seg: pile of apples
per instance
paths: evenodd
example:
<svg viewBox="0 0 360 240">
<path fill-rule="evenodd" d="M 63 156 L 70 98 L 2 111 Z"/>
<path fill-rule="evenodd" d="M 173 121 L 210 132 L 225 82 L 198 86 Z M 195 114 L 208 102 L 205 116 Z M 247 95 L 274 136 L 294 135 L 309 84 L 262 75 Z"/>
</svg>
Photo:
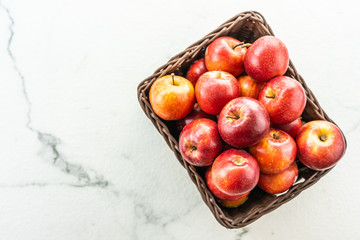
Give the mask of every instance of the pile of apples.
<svg viewBox="0 0 360 240">
<path fill-rule="evenodd" d="M 177 120 L 177 126 L 180 132 L 179 141 L 179 149 L 182 156 L 188 163 L 198 167 L 207 167 L 205 178 L 208 188 L 224 207 L 238 207 L 247 200 L 250 192 L 257 186 L 269 194 L 279 194 L 288 190 L 295 182 L 298 176 L 298 168 L 295 158 L 297 157 L 304 165 L 313 170 L 320 171 L 333 167 L 341 158 L 345 150 L 345 142 L 341 131 L 332 123 L 320 120 L 303 123 L 301 117 L 306 105 L 305 91 L 299 82 L 284 75 L 289 65 L 289 53 L 283 42 L 274 36 L 263 36 L 251 44 L 245 43 L 231 37 L 221 37 L 216 39 L 207 47 L 204 58 L 198 60 L 191 65 L 185 78 L 173 74 L 161 77 L 154 82 L 149 93 L 150 102 L 154 111 L 160 118 L 170 121 Z"/>
</svg>

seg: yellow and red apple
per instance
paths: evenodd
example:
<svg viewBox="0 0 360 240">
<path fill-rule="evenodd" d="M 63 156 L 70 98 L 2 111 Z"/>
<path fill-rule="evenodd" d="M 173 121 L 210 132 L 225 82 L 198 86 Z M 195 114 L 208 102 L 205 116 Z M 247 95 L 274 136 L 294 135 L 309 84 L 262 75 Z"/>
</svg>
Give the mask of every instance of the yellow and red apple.
<svg viewBox="0 0 360 240">
<path fill-rule="evenodd" d="M 229 200 L 223 199 L 219 199 L 220 204 L 225 207 L 228 208 L 236 208 L 244 204 L 248 199 L 250 192 L 249 193 L 243 194 L 242 197 L 236 200 Z"/>
<path fill-rule="evenodd" d="M 283 171 L 291 165 L 294 161 L 296 157 L 297 150 L 295 141 L 290 135 L 283 131 L 271 128 L 268 134 L 257 144 L 249 148 L 250 153 L 255 157 L 259 164 L 261 172 L 267 174 L 273 174 L 278 173 Z"/>
<path fill-rule="evenodd" d="M 220 70 L 228 72 L 233 75 L 236 76 L 240 75 L 244 70 L 244 59 L 247 49 L 247 44 L 244 44 L 238 40 L 231 37 L 219 37 L 212 42 L 207 48 L 205 54 L 205 62 L 206 66 L 209 71 L 215 71 Z"/>
<path fill-rule="evenodd" d="M 150 103 L 156 115 L 165 120 L 177 120 L 182 118 L 189 114 L 193 108 L 195 101 L 194 89 L 192 83 L 188 80 L 182 77 L 171 74 L 172 75 L 167 75 L 155 80 L 150 89 L 149 95 Z"/>
<path fill-rule="evenodd" d="M 240 88 L 241 96 L 244 97 L 248 97 L 256 99 L 258 99 L 259 95 L 261 90 L 264 85 L 264 83 L 257 82 L 249 76 L 247 75 L 242 76 L 238 77 L 238 80 Z"/>
<path fill-rule="evenodd" d="M 272 194 L 278 194 L 284 192 L 290 188 L 294 183 L 296 180 L 298 176 L 298 168 L 296 162 L 293 162 L 288 168 L 281 172 L 276 174 L 267 174 L 261 173 L 260 176 L 258 184 L 259 187 L 266 192 Z"/>
</svg>

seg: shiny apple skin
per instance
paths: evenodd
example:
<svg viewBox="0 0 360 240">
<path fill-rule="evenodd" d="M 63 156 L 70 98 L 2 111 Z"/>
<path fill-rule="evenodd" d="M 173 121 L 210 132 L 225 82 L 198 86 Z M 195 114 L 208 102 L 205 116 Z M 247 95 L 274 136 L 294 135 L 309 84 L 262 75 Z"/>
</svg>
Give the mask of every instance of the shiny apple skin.
<svg viewBox="0 0 360 240">
<path fill-rule="evenodd" d="M 283 171 L 291 165 L 295 160 L 297 152 L 297 148 L 295 140 L 291 136 L 285 132 L 277 129 L 270 128 L 269 133 L 257 144 L 249 148 L 250 153 L 253 155 L 258 162 L 261 172 L 267 174 L 274 174 Z"/>
<path fill-rule="evenodd" d="M 259 95 L 261 90 L 264 85 L 264 83 L 261 83 L 257 82 L 249 76 L 247 75 L 242 76 L 238 77 L 238 80 L 240 88 L 241 96 L 244 97 L 248 97 L 256 99 L 258 99 Z"/>
<path fill-rule="evenodd" d="M 235 147 L 241 148 L 257 144 L 264 137 L 268 134 L 270 125 L 269 116 L 266 110 L 261 103 L 254 99 L 246 97 L 241 97 L 232 100 L 224 107 L 219 116 L 218 123 L 219 131 L 222 138 L 225 142 Z"/>
<path fill-rule="evenodd" d="M 274 78 L 265 84 L 260 93 L 259 97 L 259 101 L 264 105 L 270 116 L 271 122 L 278 124 L 286 124 L 294 121 L 301 116 L 305 108 L 306 102 L 306 97 L 305 92 L 303 88 L 300 83 L 293 79 L 285 76 L 279 76 Z"/>
<path fill-rule="evenodd" d="M 298 147 L 298 157 L 301 162 L 306 166 L 313 170 L 320 171 L 328 169 L 332 167 L 340 160 L 343 155 L 345 151 L 345 141 L 343 136 L 339 128 L 335 125 L 327 121 L 320 120 L 316 120 L 307 123 L 301 127 L 298 133 L 296 138 L 296 142 Z"/>
<path fill-rule="evenodd" d="M 240 75 L 244 70 L 244 58 L 248 47 L 241 47 L 241 42 L 238 40 L 231 37 L 219 37 L 212 42 L 207 48 L 205 54 L 205 62 L 206 66 L 209 71 L 215 71 L 220 70 L 228 72 L 233 75 L 236 76 Z"/>
<path fill-rule="evenodd" d="M 201 58 L 193 63 L 190 67 L 187 73 L 186 78 L 187 79 L 195 86 L 198 79 L 202 74 L 208 71 L 206 67 L 204 58 Z"/>
<path fill-rule="evenodd" d="M 249 195 L 250 191 L 249 193 L 245 194 L 242 195 L 242 197 L 236 200 L 231 200 L 219 199 L 219 203 L 224 207 L 229 208 L 236 208 L 242 205 L 248 200 Z"/>
<path fill-rule="evenodd" d="M 236 78 L 232 75 L 226 72 L 220 71 L 210 71 L 203 74 L 198 80 L 195 87 L 195 93 L 197 101 L 203 111 L 209 114 L 215 115 L 219 114 L 224 106 L 231 100 L 240 96 L 240 91 L 238 83 Z"/>
<path fill-rule="evenodd" d="M 189 114 L 193 108 L 195 101 L 194 88 L 190 81 L 180 76 L 174 76 L 174 81 L 175 85 L 173 84 L 172 75 L 167 75 L 155 80 L 150 89 L 149 96 L 150 103 L 156 115 L 165 120 L 177 120 L 182 118 Z"/>
<path fill-rule="evenodd" d="M 244 64 L 245 70 L 249 76 L 259 82 L 265 82 L 277 76 L 284 75 L 287 70 L 289 63 L 289 54 L 287 49 L 285 45 L 282 41 L 277 38 L 273 36 L 263 36 L 255 41 L 247 51 L 244 60 Z"/>
<path fill-rule="evenodd" d="M 209 189 L 217 198 L 225 200 L 236 201 L 242 199 L 249 194 L 249 193 L 232 196 L 225 193 L 218 189 L 214 184 L 212 178 L 212 174 L 211 167 L 210 165 L 206 171 L 205 176 L 205 178 L 206 182 Z"/>
<path fill-rule="evenodd" d="M 179 137 L 179 146 L 180 152 L 183 158 L 190 164 L 196 166 L 208 166 L 212 164 L 214 160 L 220 153 L 222 149 L 222 142 L 220 136 L 218 132 L 217 125 L 214 121 L 205 118 L 201 118 L 193 121 L 184 127 Z"/>
<path fill-rule="evenodd" d="M 301 118 L 297 118 L 297 119 L 289 123 L 285 124 L 277 124 L 271 123 L 271 127 L 277 129 L 281 130 L 287 133 L 293 137 L 295 139 L 296 136 L 302 125 L 302 123 Z"/>
<path fill-rule="evenodd" d="M 198 103 L 195 103 L 193 110 L 185 117 L 177 121 L 177 124 L 176 124 L 179 131 L 180 133 L 184 127 L 191 122 L 197 119 L 203 118 L 207 118 L 212 120 L 216 122 L 217 120 L 216 116 L 205 113 L 200 107 Z"/>
<path fill-rule="evenodd" d="M 258 181 L 260 173 L 259 166 L 255 158 L 245 151 L 243 150 L 229 149 L 219 155 L 215 160 L 212 167 L 212 179 L 214 184 L 219 190 L 228 195 L 236 196 L 250 192 L 256 185 Z"/>
<path fill-rule="evenodd" d="M 272 194 L 277 194 L 282 193 L 289 189 L 294 183 L 296 180 L 298 176 L 298 168 L 296 162 L 293 162 L 288 168 L 281 172 L 276 174 L 265 174 L 261 173 L 260 176 L 258 184 L 259 187 L 266 192 Z"/>
</svg>

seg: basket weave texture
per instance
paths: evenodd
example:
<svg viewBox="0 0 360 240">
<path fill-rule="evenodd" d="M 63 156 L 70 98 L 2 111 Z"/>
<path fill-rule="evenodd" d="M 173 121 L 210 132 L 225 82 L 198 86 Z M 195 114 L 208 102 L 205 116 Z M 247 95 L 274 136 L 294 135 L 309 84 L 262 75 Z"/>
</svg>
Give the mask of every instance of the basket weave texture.
<svg viewBox="0 0 360 240">
<path fill-rule="evenodd" d="M 202 198 L 220 224 L 227 228 L 241 228 L 253 222 L 265 214 L 269 213 L 300 194 L 302 191 L 316 183 L 319 179 L 328 173 L 331 169 L 323 171 L 314 171 L 307 168 L 297 160 L 299 168 L 299 174 L 298 179 L 294 185 L 284 194 L 278 196 L 268 194 L 257 188 L 252 191 L 248 200 L 245 204 L 237 208 L 229 209 L 221 207 L 207 187 L 204 178 L 205 169 L 192 166 L 187 163 L 182 157 L 179 151 L 178 142 L 179 133 L 174 122 L 175 121 L 165 121 L 159 118 L 154 112 L 151 106 L 148 98 L 150 87 L 157 78 L 173 73 L 184 77 L 190 65 L 196 60 L 204 56 L 206 47 L 215 39 L 222 36 L 230 36 L 244 42 L 252 43 L 257 39 L 265 35 L 274 35 L 270 27 L 260 13 L 253 11 L 248 11 L 238 14 L 221 25 L 216 29 L 178 54 L 171 58 L 168 62 L 157 69 L 152 75 L 141 82 L 138 86 L 137 92 L 139 102 L 145 114 L 152 122 L 173 152 L 180 163 L 187 171 L 189 176 L 196 186 L 200 193 Z M 298 73 L 290 59 L 289 67 L 285 75 L 295 79 L 302 85 L 306 93 L 307 99 L 307 103 L 302 118 L 305 121 L 318 120 L 326 120 L 334 123 L 328 116 L 320 106 L 314 95 L 308 87 L 302 77 Z"/>
</svg>

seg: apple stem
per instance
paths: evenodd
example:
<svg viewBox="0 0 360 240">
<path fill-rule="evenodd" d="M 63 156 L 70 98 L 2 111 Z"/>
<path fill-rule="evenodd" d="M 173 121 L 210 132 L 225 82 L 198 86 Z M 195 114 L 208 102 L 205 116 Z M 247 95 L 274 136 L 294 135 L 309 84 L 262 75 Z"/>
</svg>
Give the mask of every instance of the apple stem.
<svg viewBox="0 0 360 240">
<path fill-rule="evenodd" d="M 272 137 L 277 140 L 281 139 L 279 138 L 281 137 L 277 136 L 274 132 L 272 136 Z"/>
<path fill-rule="evenodd" d="M 326 140 L 326 136 L 325 135 L 321 135 L 320 138 L 321 141 L 325 141 Z"/>
<path fill-rule="evenodd" d="M 241 157 L 237 158 L 234 162 L 235 165 L 240 165 L 244 164 L 245 160 Z"/>
<path fill-rule="evenodd" d="M 225 118 L 235 119 L 236 120 L 240 119 L 240 117 L 235 115 L 236 116 L 226 116 Z"/>
<path fill-rule="evenodd" d="M 221 70 L 219 70 L 217 77 L 217 78 L 221 78 Z"/>
<path fill-rule="evenodd" d="M 191 146 L 191 148 L 189 152 L 192 153 L 194 151 L 198 149 L 194 146 Z"/>
<path fill-rule="evenodd" d="M 266 95 L 266 96 L 264 97 L 269 98 L 275 99 L 275 95 L 271 96 Z"/>
<path fill-rule="evenodd" d="M 237 45 L 233 48 L 234 50 L 238 47 L 245 48 L 243 47 L 247 47 L 247 48 L 251 46 L 253 44 L 249 43 L 245 43 L 243 42 Z"/>
<path fill-rule="evenodd" d="M 175 85 L 174 78 L 175 74 L 174 76 L 174 73 L 171 73 L 172 81 L 173 85 Z"/>
</svg>

